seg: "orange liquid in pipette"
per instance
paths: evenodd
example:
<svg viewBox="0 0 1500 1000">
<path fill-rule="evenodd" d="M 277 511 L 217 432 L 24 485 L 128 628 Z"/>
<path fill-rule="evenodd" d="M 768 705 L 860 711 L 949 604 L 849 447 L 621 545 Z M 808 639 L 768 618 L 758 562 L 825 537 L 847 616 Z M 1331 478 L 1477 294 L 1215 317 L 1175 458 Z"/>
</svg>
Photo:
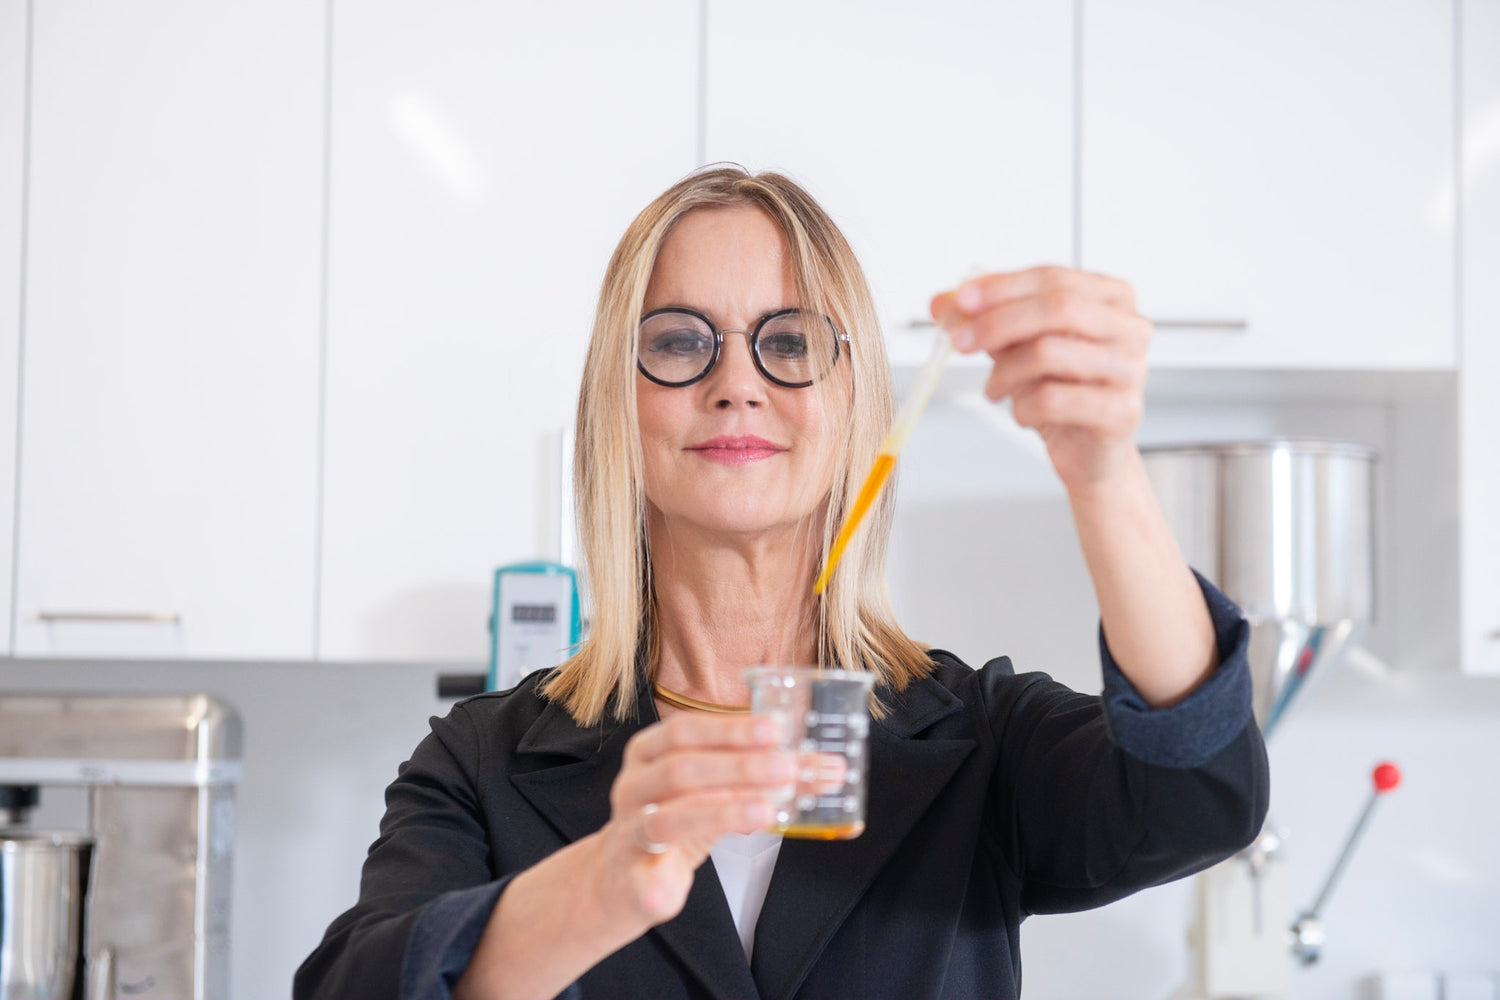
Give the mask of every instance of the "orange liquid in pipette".
<svg viewBox="0 0 1500 1000">
<path fill-rule="evenodd" d="M 815 585 L 815 594 L 822 594 L 847 544 L 895 466 L 896 454 L 882 452 L 877 457 L 856 499 L 850 514 L 845 520 L 836 537 L 827 562 Z"/>
</svg>

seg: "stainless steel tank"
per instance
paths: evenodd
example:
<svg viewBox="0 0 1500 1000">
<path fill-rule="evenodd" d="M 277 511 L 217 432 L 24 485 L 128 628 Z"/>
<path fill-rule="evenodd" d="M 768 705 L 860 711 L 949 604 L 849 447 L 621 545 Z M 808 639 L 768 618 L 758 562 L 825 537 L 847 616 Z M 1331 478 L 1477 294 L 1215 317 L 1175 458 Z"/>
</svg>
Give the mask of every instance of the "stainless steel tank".
<svg viewBox="0 0 1500 1000">
<path fill-rule="evenodd" d="M 83 971 L 84 902 L 87 891 L 93 840 L 83 835 L 0 828 L 0 1000 L 71 1000 Z"/>
<path fill-rule="evenodd" d="M 1362 636 L 1375 617 L 1374 469 L 1377 455 L 1371 448 L 1334 442 L 1278 439 L 1263 441 L 1151 446 L 1141 449 L 1152 483 L 1187 561 L 1240 605 L 1251 625 L 1249 656 L 1254 686 L 1255 715 L 1267 737 L 1283 719 L 1291 702 L 1314 678 L 1324 676 Z"/>
</svg>

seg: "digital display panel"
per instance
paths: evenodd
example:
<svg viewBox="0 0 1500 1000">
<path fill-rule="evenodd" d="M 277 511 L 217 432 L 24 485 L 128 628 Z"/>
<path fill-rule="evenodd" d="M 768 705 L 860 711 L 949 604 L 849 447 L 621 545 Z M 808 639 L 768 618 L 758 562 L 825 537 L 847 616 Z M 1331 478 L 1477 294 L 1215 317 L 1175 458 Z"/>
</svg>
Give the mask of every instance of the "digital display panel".
<svg viewBox="0 0 1500 1000">
<path fill-rule="evenodd" d="M 550 624 L 556 622 L 557 609 L 555 604 L 514 604 L 512 608 L 512 622 L 540 623 Z"/>
</svg>

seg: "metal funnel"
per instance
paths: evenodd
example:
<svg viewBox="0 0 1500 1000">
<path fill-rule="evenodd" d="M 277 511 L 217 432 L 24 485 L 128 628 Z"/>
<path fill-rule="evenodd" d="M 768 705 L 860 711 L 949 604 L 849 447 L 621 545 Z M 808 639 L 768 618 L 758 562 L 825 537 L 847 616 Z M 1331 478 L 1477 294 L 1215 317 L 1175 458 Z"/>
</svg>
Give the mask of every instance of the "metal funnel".
<svg viewBox="0 0 1500 1000">
<path fill-rule="evenodd" d="M 1317 441 L 1272 440 L 1264 441 L 1143 447 L 1142 451 L 1154 488 L 1188 562 L 1239 604 L 1252 626 L 1248 653 L 1253 680 L 1255 716 L 1267 738 L 1284 717 L 1292 701 L 1326 676 L 1371 624 L 1374 605 L 1373 450 L 1359 446 Z"/>
</svg>

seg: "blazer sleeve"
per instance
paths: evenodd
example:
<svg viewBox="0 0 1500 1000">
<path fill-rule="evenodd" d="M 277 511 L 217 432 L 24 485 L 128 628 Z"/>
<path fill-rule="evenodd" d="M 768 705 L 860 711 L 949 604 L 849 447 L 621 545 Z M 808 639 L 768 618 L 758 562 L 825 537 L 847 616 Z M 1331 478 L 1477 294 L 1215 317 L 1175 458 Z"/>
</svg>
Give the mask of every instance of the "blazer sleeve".
<svg viewBox="0 0 1500 1000">
<path fill-rule="evenodd" d="M 1258 833 L 1268 807 L 1269 779 L 1264 743 L 1251 711 L 1251 687 L 1247 658 L 1248 626 L 1232 602 L 1200 576 L 1199 580 L 1214 623 L 1220 659 L 1217 669 L 1184 700 L 1165 708 L 1151 709 L 1116 665 L 1101 634 L 1100 645 L 1105 684 L 1102 697 L 1079 694 L 1039 673 L 1011 679 L 1009 696 L 1000 693 L 998 676 L 986 684 L 988 704 L 1000 707 L 996 801 L 1001 828 L 1009 832 L 1002 850 L 1022 883 L 1021 906 L 1026 913 L 1066 912 L 1100 906 L 1138 890 L 1200 871 L 1248 845 Z"/>
<path fill-rule="evenodd" d="M 496 879 L 490 867 L 486 827 L 475 792 L 476 734 L 467 713 L 459 706 L 446 718 L 432 720 L 432 732 L 419 745 L 386 792 L 386 811 L 363 868 L 357 904 L 333 921 L 320 944 L 295 973 L 293 989 L 294 1000 L 384 998 L 446 998 L 464 970 L 508 878 Z"/>
</svg>

